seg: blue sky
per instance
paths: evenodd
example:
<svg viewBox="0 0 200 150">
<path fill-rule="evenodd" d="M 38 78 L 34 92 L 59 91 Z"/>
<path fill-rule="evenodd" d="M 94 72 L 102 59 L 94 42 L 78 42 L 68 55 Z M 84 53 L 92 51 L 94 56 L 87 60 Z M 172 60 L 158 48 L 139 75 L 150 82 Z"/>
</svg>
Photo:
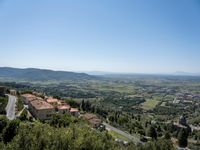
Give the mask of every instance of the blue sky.
<svg viewBox="0 0 200 150">
<path fill-rule="evenodd" d="M 178 71 L 193 72 L 200 72 L 200 0 L 96 0 L 35 0 L 31 1 L 23 0 L 16 1 L 10 0 L 0 0 L 0 54 L 1 52 L 0 66 L 6 66 L 24 68 L 30 67 L 41 68 L 46 68 L 56 70 L 81 71 L 99 71 L 139 73 L 169 73 Z"/>
</svg>

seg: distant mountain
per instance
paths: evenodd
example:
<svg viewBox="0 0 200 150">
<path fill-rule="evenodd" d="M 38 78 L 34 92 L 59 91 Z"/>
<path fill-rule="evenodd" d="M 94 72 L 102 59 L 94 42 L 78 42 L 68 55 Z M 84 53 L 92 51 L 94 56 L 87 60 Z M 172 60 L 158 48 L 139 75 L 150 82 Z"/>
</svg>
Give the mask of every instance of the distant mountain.
<svg viewBox="0 0 200 150">
<path fill-rule="evenodd" d="M 58 81 L 65 80 L 69 80 L 84 79 L 88 79 L 95 78 L 95 76 L 92 76 L 85 73 L 78 73 L 62 71 L 56 71 L 44 69 L 29 68 L 25 69 L 14 68 L 6 67 L 0 67 L 0 78 L 3 78 L 17 80 L 34 81 L 41 81 L 56 80 L 60 80 Z"/>
<path fill-rule="evenodd" d="M 88 72 L 84 72 L 90 75 L 101 76 L 111 74 L 115 74 L 111 72 L 97 71 L 86 71 Z"/>
<path fill-rule="evenodd" d="M 176 71 L 173 75 L 186 76 L 200 76 L 200 73 L 192 73 L 180 71 Z"/>
</svg>

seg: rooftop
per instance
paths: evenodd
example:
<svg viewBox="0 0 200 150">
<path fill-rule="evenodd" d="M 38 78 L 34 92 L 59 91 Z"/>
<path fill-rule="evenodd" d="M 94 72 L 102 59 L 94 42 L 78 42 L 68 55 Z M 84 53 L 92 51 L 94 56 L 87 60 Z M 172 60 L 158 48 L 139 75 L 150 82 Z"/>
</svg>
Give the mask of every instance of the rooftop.
<svg viewBox="0 0 200 150">
<path fill-rule="evenodd" d="M 102 122 L 103 121 L 96 116 L 96 115 L 88 113 L 87 113 L 82 116 L 82 117 L 87 120 L 89 121 L 89 124 L 90 122 L 93 126 L 100 125 Z"/>
<path fill-rule="evenodd" d="M 83 119 L 84 118 L 88 120 L 93 119 L 98 119 L 98 117 L 96 115 L 88 113 L 87 113 L 83 115 Z"/>
<path fill-rule="evenodd" d="M 97 124 L 101 124 L 102 122 L 102 120 L 100 119 L 92 118 L 94 119 L 90 119 L 89 122 L 94 125 Z"/>
<path fill-rule="evenodd" d="M 47 109 L 54 109 L 54 107 L 50 104 L 43 100 L 40 100 L 38 99 L 30 102 L 33 107 L 38 110 Z"/>
<path fill-rule="evenodd" d="M 36 100 L 44 100 L 42 98 L 38 97 L 34 96 L 36 95 L 28 94 L 23 94 L 22 97 L 25 97 L 28 102 L 30 102 Z"/>
<path fill-rule="evenodd" d="M 74 113 L 72 112 L 79 112 L 79 110 L 75 108 L 71 108 L 70 111 L 70 112 Z"/>
<path fill-rule="evenodd" d="M 71 107 L 68 105 L 63 105 L 56 107 L 60 110 L 67 110 L 65 109 L 69 110 Z"/>
<path fill-rule="evenodd" d="M 58 103 L 60 101 L 58 99 L 51 97 L 49 97 L 49 99 L 48 97 L 46 101 L 49 103 Z"/>
<path fill-rule="evenodd" d="M 36 98 L 36 96 L 32 94 L 22 94 L 21 96 L 25 97 L 26 98 Z"/>
</svg>

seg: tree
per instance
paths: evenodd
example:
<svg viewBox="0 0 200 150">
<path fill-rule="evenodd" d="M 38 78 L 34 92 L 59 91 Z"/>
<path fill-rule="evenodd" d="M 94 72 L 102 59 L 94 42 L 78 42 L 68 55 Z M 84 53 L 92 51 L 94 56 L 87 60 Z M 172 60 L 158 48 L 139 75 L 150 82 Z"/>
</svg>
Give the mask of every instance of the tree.
<svg viewBox="0 0 200 150">
<path fill-rule="evenodd" d="M 7 122 L 8 122 L 6 118 L 7 117 L 1 116 L 0 119 L 0 133 L 2 133 L 3 129 L 7 126 Z"/>
<path fill-rule="evenodd" d="M 52 114 L 52 117 L 49 122 L 51 126 L 58 127 L 66 127 L 70 125 L 70 122 L 71 124 L 74 120 L 73 116 L 67 115 L 69 114 L 62 115 L 58 114 L 54 114 L 53 116 Z"/>
<path fill-rule="evenodd" d="M 156 129 L 152 126 L 151 125 L 148 131 L 148 137 L 149 135 L 152 139 L 156 140 L 157 138 L 157 133 Z"/>
<path fill-rule="evenodd" d="M 17 133 L 17 129 L 19 125 L 19 121 L 18 120 L 14 120 L 10 122 L 9 123 L 5 129 L 4 129 L 2 137 L 3 137 L 3 142 L 6 143 L 10 142 Z"/>
<path fill-rule="evenodd" d="M 156 141 L 153 141 L 149 142 L 144 145 L 142 145 L 141 150 L 175 150 L 175 149 L 172 142 L 170 140 L 160 139 Z"/>
<path fill-rule="evenodd" d="M 180 147 L 187 147 L 188 143 L 187 139 L 188 137 L 188 133 L 186 129 L 181 129 L 178 135 L 178 143 Z"/>
<path fill-rule="evenodd" d="M 91 103 L 88 101 L 86 101 L 85 104 L 85 109 L 86 111 L 90 111 L 91 109 Z"/>
<path fill-rule="evenodd" d="M 164 136 L 164 138 L 168 140 L 169 138 L 170 140 L 171 136 L 169 132 L 166 132 Z"/>
<path fill-rule="evenodd" d="M 84 98 L 81 103 L 81 108 L 84 112 L 85 110 L 85 103 Z"/>
<path fill-rule="evenodd" d="M 19 118 L 21 121 L 25 121 L 27 118 L 27 116 L 28 114 L 26 109 L 24 109 L 22 113 L 19 117 Z"/>
<path fill-rule="evenodd" d="M 9 149 L 12 150 L 14 149 L 19 150 L 94 150 L 118 150 L 118 149 L 111 137 L 107 132 L 98 132 L 94 130 L 93 131 L 90 127 L 83 125 L 79 126 L 75 124 L 72 125 L 67 128 L 61 128 L 49 126 L 48 124 L 36 123 L 32 123 L 34 124 L 21 124 L 18 130 L 18 134 L 14 138 L 8 145 Z M 7 147 L 4 149 L 8 149 Z M 1 147 L 1 142 L 0 145 Z"/>
</svg>

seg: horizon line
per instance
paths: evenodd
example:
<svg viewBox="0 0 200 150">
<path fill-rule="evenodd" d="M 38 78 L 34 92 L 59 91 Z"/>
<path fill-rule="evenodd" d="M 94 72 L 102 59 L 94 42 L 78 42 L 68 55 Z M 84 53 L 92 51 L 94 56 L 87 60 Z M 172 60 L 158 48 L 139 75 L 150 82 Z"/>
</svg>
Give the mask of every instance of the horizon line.
<svg viewBox="0 0 200 150">
<path fill-rule="evenodd" d="M 101 71 L 97 70 L 99 71 L 85 70 L 71 70 L 57 69 L 59 70 L 51 68 L 35 67 L 18 67 L 4 66 L 0 66 L 0 68 L 5 68 L 22 69 L 38 69 L 42 70 L 59 71 L 69 72 L 80 73 L 85 73 L 91 75 L 164 75 L 181 76 L 200 76 L 200 73 L 196 72 L 195 73 L 193 72 L 178 71 L 172 72 L 128 72 L 112 71 Z"/>
</svg>

